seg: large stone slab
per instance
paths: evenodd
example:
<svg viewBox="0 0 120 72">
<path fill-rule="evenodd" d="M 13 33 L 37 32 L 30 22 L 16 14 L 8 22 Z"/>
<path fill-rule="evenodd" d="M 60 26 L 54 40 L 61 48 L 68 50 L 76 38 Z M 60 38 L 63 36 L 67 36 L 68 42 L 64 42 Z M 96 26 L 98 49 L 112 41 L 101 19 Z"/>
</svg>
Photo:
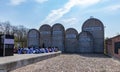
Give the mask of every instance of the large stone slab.
<svg viewBox="0 0 120 72">
<path fill-rule="evenodd" d="M 28 45 L 27 43 L 28 47 L 33 47 L 31 46 L 38 47 L 39 47 L 40 40 L 39 42 L 40 35 L 38 30 L 34 29 L 30 29 L 27 36 L 27 41 Z"/>
<path fill-rule="evenodd" d="M 45 24 L 41 26 L 39 30 L 40 34 L 40 46 L 45 47 L 51 47 L 52 42 L 51 41 L 51 27 L 52 26 Z"/>
<path fill-rule="evenodd" d="M 63 25 L 58 23 L 52 26 L 52 47 L 58 47 L 60 51 L 64 51 L 64 43 L 65 45 L 64 40 L 64 35 L 65 31 Z"/>
<path fill-rule="evenodd" d="M 76 30 L 73 28 L 68 28 L 65 33 L 66 33 L 65 36 L 65 51 L 68 52 L 72 52 L 73 53 L 77 51 L 78 46 L 78 42 L 77 37 L 78 33 L 77 30 Z"/>
<path fill-rule="evenodd" d="M 82 31 L 86 31 L 90 32 L 93 36 L 94 40 L 94 51 L 97 53 L 104 53 L 104 26 L 102 22 L 98 19 L 94 18 L 89 18 L 91 19 L 86 20 L 83 25 L 82 27 Z"/>
<path fill-rule="evenodd" d="M 78 52 L 81 53 L 94 53 L 93 42 L 93 36 L 88 32 L 83 32 L 85 31 L 81 32 L 78 36 L 78 41 L 79 47 L 77 48 L 79 48 Z"/>
</svg>

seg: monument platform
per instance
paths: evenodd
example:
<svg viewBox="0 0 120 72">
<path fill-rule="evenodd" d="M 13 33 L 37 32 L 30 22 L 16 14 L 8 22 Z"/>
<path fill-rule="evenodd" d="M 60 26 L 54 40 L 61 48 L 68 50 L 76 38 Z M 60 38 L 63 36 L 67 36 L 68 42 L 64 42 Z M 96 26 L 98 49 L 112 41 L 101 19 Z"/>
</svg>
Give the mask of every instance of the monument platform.
<svg viewBox="0 0 120 72">
<path fill-rule="evenodd" d="M 59 52 L 44 53 L 40 54 L 14 54 L 14 56 L 12 56 L 0 57 L 0 72 L 8 72 L 17 68 L 30 64 L 43 60 L 57 56 L 61 54 L 61 51 L 57 51 Z"/>
</svg>

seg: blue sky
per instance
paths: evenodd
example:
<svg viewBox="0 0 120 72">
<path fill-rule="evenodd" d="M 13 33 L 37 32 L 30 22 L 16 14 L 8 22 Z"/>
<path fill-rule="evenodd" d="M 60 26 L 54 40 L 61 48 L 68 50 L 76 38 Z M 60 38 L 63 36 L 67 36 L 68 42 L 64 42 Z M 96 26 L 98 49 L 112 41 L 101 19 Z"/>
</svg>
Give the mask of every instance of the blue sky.
<svg viewBox="0 0 120 72">
<path fill-rule="evenodd" d="M 48 24 L 52 26 L 52 25 L 56 23 L 60 23 L 64 25 L 65 29 L 73 27 L 72 28 L 78 29 L 76 30 L 79 32 L 81 32 L 81 29 L 82 25 L 84 22 L 85 21 L 92 16 L 95 18 L 97 18 L 102 21 L 105 27 L 105 37 L 112 37 L 120 33 L 120 0 L 0 0 L 0 22 L 9 21 L 13 25 L 22 25 L 28 28 L 34 28 L 39 29 L 40 26 L 44 24 Z"/>
</svg>

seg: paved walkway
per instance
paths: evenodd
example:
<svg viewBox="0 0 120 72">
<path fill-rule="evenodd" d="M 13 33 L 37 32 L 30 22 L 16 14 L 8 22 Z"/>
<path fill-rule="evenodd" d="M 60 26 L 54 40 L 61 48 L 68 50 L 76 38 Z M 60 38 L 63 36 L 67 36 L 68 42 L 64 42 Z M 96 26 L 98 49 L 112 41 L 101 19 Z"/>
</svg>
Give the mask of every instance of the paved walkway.
<svg viewBox="0 0 120 72">
<path fill-rule="evenodd" d="M 9 72 L 10 71 L 24 66 L 35 63 L 40 61 L 45 60 L 49 58 L 51 58 L 59 55 L 62 53 L 59 51 L 57 52 L 46 53 L 38 54 L 15 54 L 14 56 L 10 56 L 0 57 L 0 72 Z"/>
<path fill-rule="evenodd" d="M 0 64 L 9 63 L 10 62 L 17 61 L 25 59 L 32 58 L 40 56 L 49 55 L 51 53 L 44 53 L 40 54 L 14 54 L 14 56 L 10 56 L 0 57 Z"/>
<path fill-rule="evenodd" d="M 13 71 L 10 72 L 120 72 L 120 62 L 116 60 L 113 60 L 113 59 L 101 54 L 86 54 L 80 55 L 82 54 L 78 55 L 80 54 L 63 54 L 61 55 L 56 57 L 41 61 L 37 63 L 32 64 L 24 67 L 22 67 Z"/>
</svg>

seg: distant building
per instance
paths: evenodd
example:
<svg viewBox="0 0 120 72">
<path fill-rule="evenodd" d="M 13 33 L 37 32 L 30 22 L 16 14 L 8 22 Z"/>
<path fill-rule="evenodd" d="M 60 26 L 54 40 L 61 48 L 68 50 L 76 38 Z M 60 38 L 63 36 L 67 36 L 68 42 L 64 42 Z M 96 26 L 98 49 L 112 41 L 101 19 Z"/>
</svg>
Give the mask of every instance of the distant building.
<svg viewBox="0 0 120 72">
<path fill-rule="evenodd" d="M 106 54 L 113 57 L 118 58 L 120 59 L 120 35 L 113 37 L 108 39 L 105 41 L 106 45 Z"/>
<path fill-rule="evenodd" d="M 32 46 L 33 44 L 33 46 L 48 47 L 58 47 L 62 52 L 79 53 L 104 53 L 104 27 L 103 23 L 99 20 L 95 18 L 92 17 L 90 18 L 84 22 L 82 28 L 82 32 L 78 33 L 74 28 L 69 28 L 66 30 L 65 30 L 63 25 L 59 23 L 54 24 L 52 27 L 47 24 L 42 25 L 39 30 L 40 31 L 32 29 L 28 32 L 28 46 Z M 33 37 L 36 36 L 37 38 Z M 36 34 L 38 35 L 33 35 Z"/>
</svg>

